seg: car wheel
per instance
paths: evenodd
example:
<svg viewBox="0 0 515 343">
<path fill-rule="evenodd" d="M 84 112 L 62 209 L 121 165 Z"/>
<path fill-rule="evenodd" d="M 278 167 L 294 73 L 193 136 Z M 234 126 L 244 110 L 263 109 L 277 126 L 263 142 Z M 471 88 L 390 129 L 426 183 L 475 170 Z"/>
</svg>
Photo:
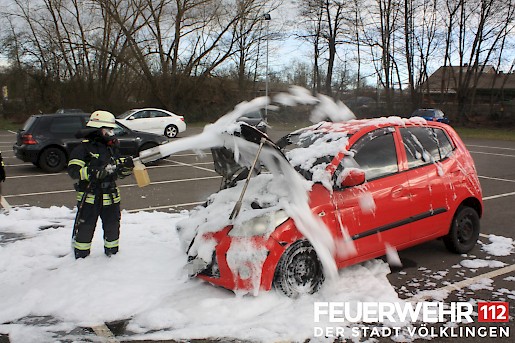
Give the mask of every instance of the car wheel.
<svg viewBox="0 0 515 343">
<path fill-rule="evenodd" d="M 457 211 L 453 219 L 452 225 L 449 233 L 445 236 L 443 238 L 445 245 L 449 251 L 460 254 L 469 252 L 475 245 L 479 237 L 480 227 L 480 222 L 478 214 L 473 208 L 466 206 L 460 206 Z"/>
<path fill-rule="evenodd" d="M 38 163 L 40 167 L 44 170 L 48 172 L 52 172 L 53 173 L 58 172 L 65 168 L 67 162 L 65 152 L 59 148 L 52 147 L 44 150 L 41 154 Z"/>
<path fill-rule="evenodd" d="M 165 128 L 164 133 L 164 135 L 169 138 L 175 138 L 177 135 L 179 130 L 178 130 L 177 126 L 173 125 L 169 125 Z"/>
<path fill-rule="evenodd" d="M 301 295 L 316 293 L 324 281 L 323 269 L 320 261 L 312 245 L 307 240 L 301 240 L 293 243 L 283 254 L 277 266 L 273 283 L 275 288 L 281 291 L 289 297 L 295 298 Z"/>
</svg>

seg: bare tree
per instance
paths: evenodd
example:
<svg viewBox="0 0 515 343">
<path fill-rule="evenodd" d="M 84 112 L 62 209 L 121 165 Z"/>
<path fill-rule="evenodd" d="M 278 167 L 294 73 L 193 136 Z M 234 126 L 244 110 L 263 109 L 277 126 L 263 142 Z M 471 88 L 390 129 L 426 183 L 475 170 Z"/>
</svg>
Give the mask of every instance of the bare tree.
<svg viewBox="0 0 515 343">
<path fill-rule="evenodd" d="M 393 110 L 394 73 L 398 66 L 396 68 L 395 53 L 395 44 L 394 46 L 395 37 L 400 25 L 399 21 L 400 11 L 400 0 L 375 0 L 375 7 L 371 6 L 368 12 L 370 20 L 366 27 L 365 33 L 368 47 L 369 46 L 372 57 L 375 61 L 374 65 L 377 74 L 378 82 L 384 89 L 387 111 L 392 114 Z"/>
<path fill-rule="evenodd" d="M 449 15 L 447 30 L 446 53 L 446 59 L 451 67 L 454 60 L 459 66 L 450 69 L 451 75 L 445 75 L 442 79 L 442 84 L 448 80 L 452 80 L 456 91 L 456 98 L 458 106 L 458 121 L 463 123 L 467 121 L 474 102 L 478 83 L 486 67 L 492 64 L 497 51 L 502 52 L 504 46 L 505 38 L 514 28 L 514 15 L 513 4 L 511 0 L 446 0 Z M 457 50 L 457 56 L 453 56 L 453 50 Z"/>
</svg>

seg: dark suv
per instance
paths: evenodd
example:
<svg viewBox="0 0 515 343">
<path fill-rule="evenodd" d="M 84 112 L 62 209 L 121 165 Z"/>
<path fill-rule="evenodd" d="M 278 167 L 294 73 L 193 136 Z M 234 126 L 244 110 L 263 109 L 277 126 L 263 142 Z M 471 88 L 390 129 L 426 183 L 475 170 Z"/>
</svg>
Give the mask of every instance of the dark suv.
<svg viewBox="0 0 515 343">
<path fill-rule="evenodd" d="M 17 140 L 13 147 L 16 157 L 25 162 L 30 162 L 48 172 L 58 172 L 65 168 L 68 162 L 69 154 L 82 140 L 74 136 L 81 129 L 85 128 L 89 118 L 90 114 L 86 113 L 65 113 L 63 114 L 51 114 L 33 115 L 26 121 L 23 128 L 17 132 Z M 120 143 L 120 150 L 122 155 L 129 155 L 134 156 L 138 155 L 140 151 L 168 142 L 165 137 L 158 135 L 134 131 L 117 122 L 118 126 L 114 131 Z"/>
</svg>

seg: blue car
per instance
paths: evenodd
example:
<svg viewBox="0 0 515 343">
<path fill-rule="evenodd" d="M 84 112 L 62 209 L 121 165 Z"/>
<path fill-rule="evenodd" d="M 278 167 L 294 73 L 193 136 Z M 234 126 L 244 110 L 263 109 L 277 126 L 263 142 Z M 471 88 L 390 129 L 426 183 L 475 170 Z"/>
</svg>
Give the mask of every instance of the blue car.
<svg viewBox="0 0 515 343">
<path fill-rule="evenodd" d="M 441 110 L 437 109 L 416 109 L 411 115 L 411 117 L 421 117 L 427 120 L 428 121 L 434 121 L 443 122 L 441 123 L 449 124 L 449 120 Z"/>
</svg>

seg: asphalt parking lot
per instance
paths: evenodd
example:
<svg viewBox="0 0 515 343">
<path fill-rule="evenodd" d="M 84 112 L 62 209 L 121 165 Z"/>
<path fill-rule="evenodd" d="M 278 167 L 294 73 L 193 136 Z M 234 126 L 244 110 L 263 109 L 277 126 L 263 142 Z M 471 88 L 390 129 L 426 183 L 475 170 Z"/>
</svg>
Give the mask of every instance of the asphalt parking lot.
<svg viewBox="0 0 515 343">
<path fill-rule="evenodd" d="M 505 267 L 484 269 L 470 270 L 465 273 L 453 267 L 464 257 L 448 253 L 441 241 L 433 241 L 398 253 L 404 266 L 393 269 L 388 279 L 398 292 L 401 298 L 409 299 L 422 290 L 451 290 L 452 294 L 445 301 L 465 301 L 471 298 L 493 301 L 509 301 L 511 320 L 506 324 L 510 326 L 512 335 L 515 335 L 515 326 L 513 320 L 515 312 L 515 299 L 506 297 L 499 289 L 515 290 L 514 281 L 505 280 L 509 276 L 515 276 L 515 254 L 495 258 L 505 263 Z M 144 188 L 138 188 L 133 177 L 129 177 L 119 182 L 122 198 L 122 208 L 129 212 L 146 211 L 177 211 L 186 210 L 204 202 L 207 196 L 218 190 L 221 179 L 214 170 L 210 152 L 199 155 L 193 152 L 180 153 L 169 157 L 149 169 L 151 184 Z M 464 140 L 474 159 L 482 186 L 485 210 L 481 223 L 481 242 L 488 243 L 488 234 L 515 238 L 515 142 L 486 140 L 465 140 Z M 61 206 L 72 208 L 76 205 L 72 181 L 65 172 L 48 174 L 29 163 L 24 163 L 14 157 L 12 146 L 15 140 L 15 132 L 0 131 L 0 150 L 6 164 L 7 180 L 2 186 L 2 194 L 12 206 L 36 206 L 40 207 Z M 472 290 L 466 286 L 483 278 L 493 279 L 493 283 L 487 288 Z M 468 256 L 471 258 L 490 259 L 477 245 Z M 270 136 L 275 140 L 287 132 L 277 127 L 271 127 Z M 198 133 L 202 128 L 188 128 L 187 135 Z"/>
</svg>

